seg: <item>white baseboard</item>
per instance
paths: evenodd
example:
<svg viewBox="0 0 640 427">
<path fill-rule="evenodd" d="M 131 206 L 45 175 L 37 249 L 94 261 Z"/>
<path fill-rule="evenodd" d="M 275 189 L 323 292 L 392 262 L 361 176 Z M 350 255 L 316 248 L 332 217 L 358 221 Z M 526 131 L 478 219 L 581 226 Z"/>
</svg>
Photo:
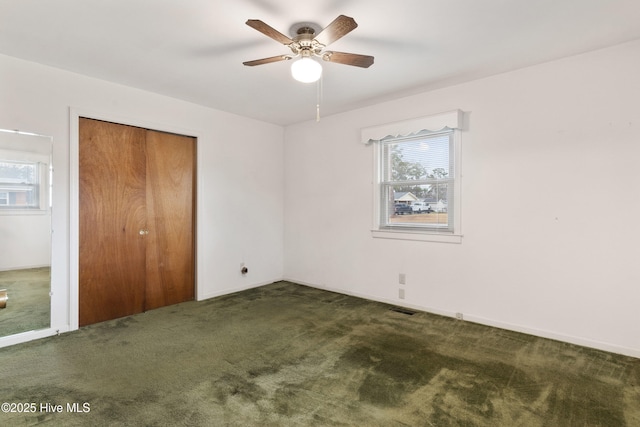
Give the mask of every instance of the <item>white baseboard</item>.
<svg viewBox="0 0 640 427">
<path fill-rule="evenodd" d="M 203 301 L 208 299 L 226 295 L 246 290 L 260 287 L 276 282 L 283 280 L 281 279 L 276 279 L 272 280 L 266 281 L 261 282 L 248 284 L 235 287 L 226 288 L 209 293 L 197 294 L 196 299 L 198 301 Z"/>
<path fill-rule="evenodd" d="M 467 321 L 483 325 L 526 334 L 567 343 L 637 358 L 640 358 L 640 350 L 617 345 L 559 333 L 532 328 L 520 325 L 502 322 L 470 314 L 464 313 L 464 321 Z M 338 293 L 406 308 L 422 311 L 433 314 L 455 318 L 457 313 L 430 307 L 407 303 L 389 299 L 375 297 L 370 295 L 309 283 L 291 278 L 286 278 L 282 280 L 314 288 Z"/>
<path fill-rule="evenodd" d="M 4 267 L 0 268 L 1 273 L 2 272 L 7 271 L 20 270 L 31 269 L 49 267 L 51 266 L 49 264 L 45 264 L 43 265 L 30 265 L 22 266 L 8 267 Z"/>
</svg>

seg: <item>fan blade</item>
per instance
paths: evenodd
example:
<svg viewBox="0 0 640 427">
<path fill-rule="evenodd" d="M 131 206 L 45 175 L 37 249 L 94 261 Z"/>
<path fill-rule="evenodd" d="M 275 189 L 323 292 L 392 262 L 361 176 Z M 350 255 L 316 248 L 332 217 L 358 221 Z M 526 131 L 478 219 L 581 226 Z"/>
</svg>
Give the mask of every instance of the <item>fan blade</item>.
<svg viewBox="0 0 640 427">
<path fill-rule="evenodd" d="M 370 67 L 374 62 L 374 57 L 365 55 L 356 54 L 331 51 L 328 51 L 323 53 L 323 58 L 325 61 L 337 63 L 346 65 L 350 65 L 359 67 L 366 68 Z"/>
<path fill-rule="evenodd" d="M 272 57 L 266 58 L 250 61 L 242 62 L 246 66 L 254 66 L 281 61 L 293 59 L 290 55 L 279 55 Z"/>
<path fill-rule="evenodd" d="M 253 28 L 269 37 L 282 44 L 287 45 L 293 43 L 293 40 L 273 28 L 262 21 L 250 19 L 246 21 L 247 25 Z"/>
<path fill-rule="evenodd" d="M 314 39 L 325 46 L 329 45 L 355 29 L 358 25 L 353 18 L 344 15 L 340 15 L 317 35 Z"/>
</svg>

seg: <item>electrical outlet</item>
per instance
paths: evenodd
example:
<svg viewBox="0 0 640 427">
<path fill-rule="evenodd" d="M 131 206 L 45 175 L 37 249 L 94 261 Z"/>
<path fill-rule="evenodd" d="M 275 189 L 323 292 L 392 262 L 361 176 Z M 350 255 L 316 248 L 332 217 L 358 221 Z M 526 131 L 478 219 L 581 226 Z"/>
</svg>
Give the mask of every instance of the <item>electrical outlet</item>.
<svg viewBox="0 0 640 427">
<path fill-rule="evenodd" d="M 461 320 L 463 320 L 463 314 L 461 313 L 456 313 L 455 315 L 456 319 Z"/>
<path fill-rule="evenodd" d="M 404 299 L 405 297 L 405 290 L 403 289 L 399 289 L 398 292 L 399 299 Z"/>
<path fill-rule="evenodd" d="M 404 273 L 400 273 L 399 276 L 399 284 L 403 285 L 406 284 L 406 275 Z"/>
</svg>

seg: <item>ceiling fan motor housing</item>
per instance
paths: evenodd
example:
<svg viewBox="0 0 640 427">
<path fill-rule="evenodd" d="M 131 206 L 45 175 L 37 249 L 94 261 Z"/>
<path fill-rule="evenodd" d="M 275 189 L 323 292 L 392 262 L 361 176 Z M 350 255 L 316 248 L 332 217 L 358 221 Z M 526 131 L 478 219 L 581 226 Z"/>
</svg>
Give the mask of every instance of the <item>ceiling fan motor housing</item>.
<svg viewBox="0 0 640 427">
<path fill-rule="evenodd" d="M 294 54 L 304 57 L 308 57 L 312 55 L 320 56 L 322 50 L 325 46 L 321 44 L 314 38 L 316 33 L 314 28 L 307 26 L 303 26 L 297 29 L 295 37 L 293 39 L 293 43 L 289 46 Z"/>
</svg>

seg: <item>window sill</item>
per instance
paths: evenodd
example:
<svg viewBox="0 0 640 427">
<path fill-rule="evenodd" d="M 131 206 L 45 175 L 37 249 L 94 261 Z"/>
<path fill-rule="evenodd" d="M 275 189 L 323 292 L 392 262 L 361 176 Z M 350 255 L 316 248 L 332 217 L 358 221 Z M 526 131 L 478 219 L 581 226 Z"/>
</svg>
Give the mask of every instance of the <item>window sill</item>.
<svg viewBox="0 0 640 427">
<path fill-rule="evenodd" d="M 372 230 L 372 237 L 375 238 L 389 239 L 402 240 L 421 241 L 443 243 L 461 244 L 463 236 L 458 234 L 440 234 L 421 232 L 415 232 L 403 230 Z"/>
</svg>

